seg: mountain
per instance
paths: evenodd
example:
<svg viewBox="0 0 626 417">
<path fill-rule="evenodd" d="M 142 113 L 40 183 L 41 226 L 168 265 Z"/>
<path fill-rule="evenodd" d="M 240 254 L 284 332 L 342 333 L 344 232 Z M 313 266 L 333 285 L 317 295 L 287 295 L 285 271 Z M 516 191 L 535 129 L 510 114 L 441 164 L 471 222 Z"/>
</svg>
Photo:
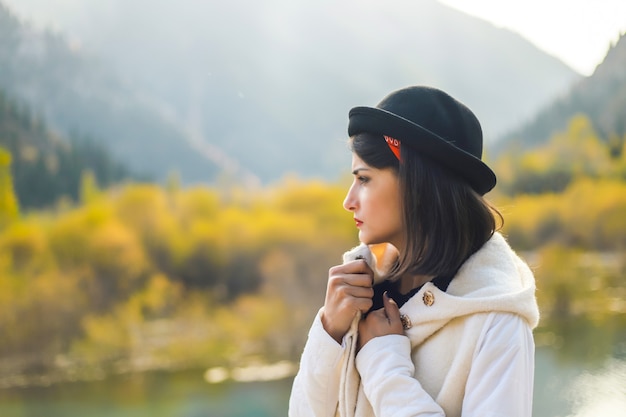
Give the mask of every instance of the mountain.
<svg viewBox="0 0 626 417">
<path fill-rule="evenodd" d="M 98 185 L 105 187 L 129 179 L 140 179 L 140 177 L 131 174 L 127 168 L 112 159 L 108 152 L 100 145 L 85 138 L 66 139 L 49 131 L 41 120 L 27 107 L 9 98 L 0 89 L 0 147 L 9 151 L 12 155 L 11 172 L 13 179 L 13 186 L 21 209 L 25 210 L 48 207 L 63 197 L 76 201 L 79 197 L 81 179 L 86 171 L 91 171 Z"/>
<path fill-rule="evenodd" d="M 187 142 L 186 135 L 178 125 L 170 123 L 119 77 L 103 63 L 91 56 L 79 52 L 72 48 L 62 36 L 51 32 L 39 32 L 15 18 L 6 7 L 0 4 L 0 86 L 8 95 L 26 103 L 34 111 L 42 116 L 49 128 L 65 136 L 89 136 L 103 144 L 114 156 L 137 172 L 162 180 L 172 171 L 177 170 L 189 180 L 201 181 L 214 176 L 217 171 L 216 165 L 203 156 Z"/>
<path fill-rule="evenodd" d="M 11 62 L 10 78 L 0 75 L 0 84 L 42 111 L 54 126 L 66 131 L 79 129 L 105 141 L 115 154 L 134 167 L 162 177 L 173 169 L 179 169 L 184 182 L 212 179 L 225 170 L 271 182 L 290 171 L 303 176 L 335 177 L 350 163 L 345 141 L 348 109 L 357 105 L 375 105 L 387 92 L 412 84 L 427 84 L 442 88 L 470 106 L 481 119 L 487 141 L 527 119 L 536 109 L 567 89 L 580 76 L 554 57 L 545 54 L 518 35 L 445 6 L 433 0 L 392 0 L 385 2 L 370 0 L 304 0 L 295 2 L 286 0 L 208 2 L 181 0 L 174 2 L 147 2 L 143 0 L 96 0 L 73 3 L 72 8 L 54 7 L 60 0 L 49 0 L 45 3 L 65 35 L 37 34 L 25 23 L 11 42 L 14 50 L 0 58 L 0 63 Z M 35 0 L 19 0 L 22 7 Z"/>
<path fill-rule="evenodd" d="M 593 127 L 604 140 L 611 140 L 612 136 L 621 141 L 626 134 L 626 70 L 626 34 L 623 34 L 609 50 L 604 60 L 596 69 L 593 74 L 574 84 L 568 92 L 552 102 L 543 109 L 527 124 L 518 129 L 506 134 L 498 144 L 498 151 L 513 147 L 520 149 L 527 149 L 544 143 L 555 133 L 565 130 L 570 120 L 577 114 L 584 114 L 590 119 Z"/>
</svg>

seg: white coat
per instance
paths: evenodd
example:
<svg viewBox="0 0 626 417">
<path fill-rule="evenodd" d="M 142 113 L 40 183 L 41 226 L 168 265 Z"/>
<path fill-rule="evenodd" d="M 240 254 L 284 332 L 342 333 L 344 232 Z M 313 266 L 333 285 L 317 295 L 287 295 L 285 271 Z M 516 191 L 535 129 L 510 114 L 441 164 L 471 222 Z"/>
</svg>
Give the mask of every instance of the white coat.
<svg viewBox="0 0 626 417">
<path fill-rule="evenodd" d="M 535 297 L 535 282 L 531 270 L 511 249 L 503 237 L 497 233 L 463 264 L 445 293 L 429 282 L 400 308 L 400 313 L 408 316 L 412 324 L 404 335 L 389 335 L 371 339 L 355 357 L 356 326 L 352 326 L 340 345 L 325 332 L 318 314 L 315 319 L 301 359 L 299 372 L 294 380 L 289 406 L 289 417 L 332 417 L 336 416 L 383 417 L 447 416 L 452 417 L 531 417 L 534 367 L 534 346 L 532 330 L 538 324 L 539 314 Z"/>
</svg>

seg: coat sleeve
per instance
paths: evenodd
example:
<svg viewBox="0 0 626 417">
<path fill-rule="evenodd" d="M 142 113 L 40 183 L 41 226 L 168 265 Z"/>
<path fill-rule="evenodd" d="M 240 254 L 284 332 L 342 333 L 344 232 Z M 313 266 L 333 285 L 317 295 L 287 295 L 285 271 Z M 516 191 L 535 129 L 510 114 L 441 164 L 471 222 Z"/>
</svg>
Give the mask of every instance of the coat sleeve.
<svg viewBox="0 0 626 417">
<path fill-rule="evenodd" d="M 532 401 L 534 366 L 534 344 L 530 327 L 522 318 L 513 314 L 501 313 L 491 313 L 483 328 L 474 353 L 463 400 L 462 417 L 530 417 L 532 413 Z M 443 410 L 414 377 L 414 365 L 411 359 L 411 347 L 408 337 L 397 335 L 390 335 L 372 339 L 362 349 L 356 357 L 357 369 L 361 375 L 364 392 L 372 406 L 376 416 L 413 417 L 441 417 L 446 415 Z"/>
<path fill-rule="evenodd" d="M 289 401 L 289 417 L 334 417 L 337 408 L 339 392 L 340 370 L 341 359 L 345 350 L 344 346 L 337 343 L 325 330 L 322 325 L 319 312 L 318 313 L 309 332 L 308 338 L 301 358 L 299 370 L 294 380 Z"/>
<path fill-rule="evenodd" d="M 525 320 L 518 315 L 503 313 L 491 313 L 478 341 L 466 387 L 466 393 L 463 403 L 464 416 L 472 417 L 477 416 L 496 417 L 500 416 L 515 417 L 531 417 L 532 413 L 533 386 L 534 380 L 534 359 L 535 347 L 531 328 Z"/>
<path fill-rule="evenodd" d="M 390 335 L 373 338 L 363 347 L 357 356 L 356 361 L 357 368 L 360 374 L 364 392 L 372 407 L 377 417 L 387 416 L 402 417 L 442 417 L 446 415 L 443 410 L 422 387 L 418 380 L 414 378 L 414 365 L 411 358 L 411 346 L 408 337 L 401 335 Z"/>
</svg>

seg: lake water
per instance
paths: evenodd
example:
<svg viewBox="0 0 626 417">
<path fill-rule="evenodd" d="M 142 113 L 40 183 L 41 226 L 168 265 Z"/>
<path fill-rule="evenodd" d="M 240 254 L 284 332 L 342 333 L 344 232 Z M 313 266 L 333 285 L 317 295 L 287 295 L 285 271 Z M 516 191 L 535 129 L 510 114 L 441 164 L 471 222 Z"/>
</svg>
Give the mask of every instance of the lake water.
<svg viewBox="0 0 626 417">
<path fill-rule="evenodd" d="M 286 416 L 291 379 L 263 382 L 209 384 L 204 381 L 203 370 L 170 373 L 158 372 L 118 376 L 99 381 L 63 383 L 45 387 L 15 388 L 0 390 L 0 417 L 271 417 Z M 537 351 L 536 365 L 534 417 L 626 417 L 626 361 L 610 358 L 605 362 L 589 368 L 563 363 L 552 349 L 540 347 Z"/>
</svg>

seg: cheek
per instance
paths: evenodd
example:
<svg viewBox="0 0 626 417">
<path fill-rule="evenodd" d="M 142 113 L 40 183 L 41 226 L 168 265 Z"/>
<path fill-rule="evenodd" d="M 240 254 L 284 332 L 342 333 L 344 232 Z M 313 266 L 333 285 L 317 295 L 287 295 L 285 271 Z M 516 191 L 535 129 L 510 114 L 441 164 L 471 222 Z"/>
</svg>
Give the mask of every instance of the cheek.
<svg viewBox="0 0 626 417">
<path fill-rule="evenodd" d="M 380 196 L 375 193 L 369 193 L 366 191 L 364 191 L 361 196 L 362 207 L 366 208 L 367 211 L 371 213 L 378 213 L 385 212 L 386 210 L 384 199 L 380 198 Z"/>
<path fill-rule="evenodd" d="M 388 190 L 385 194 L 382 199 L 385 203 L 387 205 L 388 209 L 393 211 L 399 215 L 402 209 L 402 201 L 400 197 L 399 191 L 394 187 L 394 188 Z"/>
</svg>

